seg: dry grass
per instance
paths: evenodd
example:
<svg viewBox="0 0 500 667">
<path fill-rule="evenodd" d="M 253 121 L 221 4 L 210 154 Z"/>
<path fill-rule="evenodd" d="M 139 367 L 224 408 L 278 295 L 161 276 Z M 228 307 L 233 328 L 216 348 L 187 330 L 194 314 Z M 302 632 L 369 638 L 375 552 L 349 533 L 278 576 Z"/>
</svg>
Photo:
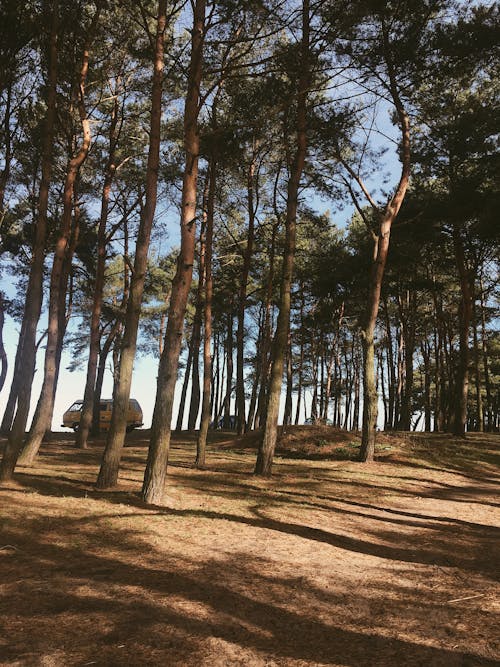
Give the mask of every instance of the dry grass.
<svg viewBox="0 0 500 667">
<path fill-rule="evenodd" d="M 209 665 L 380 665 L 498 665 L 498 565 L 499 523 L 497 451 L 500 437 L 474 435 L 461 442 L 447 436 L 381 435 L 377 462 L 368 466 L 353 462 L 359 439 L 328 427 L 297 427 L 282 436 L 272 479 L 259 479 L 252 474 L 257 436 L 236 437 L 229 433 L 214 433 L 205 471 L 193 470 L 194 436 L 174 438 L 164 505 L 147 507 L 138 498 L 146 454 L 147 432 L 137 432 L 128 437 L 118 490 L 99 493 L 93 488 L 103 444 L 96 441 L 87 451 L 76 451 L 70 437 L 60 433 L 49 440 L 34 468 L 20 468 L 15 483 L 0 489 L 0 665 Z"/>
</svg>

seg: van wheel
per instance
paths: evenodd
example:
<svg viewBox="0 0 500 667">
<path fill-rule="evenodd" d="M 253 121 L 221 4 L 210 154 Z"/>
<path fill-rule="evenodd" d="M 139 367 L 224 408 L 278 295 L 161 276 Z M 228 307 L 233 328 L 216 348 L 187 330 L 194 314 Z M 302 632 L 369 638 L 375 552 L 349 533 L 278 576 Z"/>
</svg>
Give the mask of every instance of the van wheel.
<svg viewBox="0 0 500 667">
<path fill-rule="evenodd" d="M 72 427 L 75 433 L 76 432 L 79 430 L 79 423 L 74 423 Z"/>
</svg>

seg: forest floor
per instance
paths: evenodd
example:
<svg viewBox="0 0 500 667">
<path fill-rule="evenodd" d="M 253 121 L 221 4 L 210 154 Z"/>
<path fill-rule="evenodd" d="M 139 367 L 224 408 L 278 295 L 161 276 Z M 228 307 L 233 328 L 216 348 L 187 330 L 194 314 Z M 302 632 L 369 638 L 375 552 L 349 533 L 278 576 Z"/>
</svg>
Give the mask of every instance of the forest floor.
<svg viewBox="0 0 500 667">
<path fill-rule="evenodd" d="M 440 434 L 380 434 L 375 464 L 355 463 L 359 442 L 357 436 L 326 427 L 293 427 L 282 437 L 272 479 L 254 477 L 256 435 L 237 437 L 228 432 L 212 432 L 205 471 L 193 469 L 195 434 L 175 433 L 169 465 L 168 483 L 163 506 L 145 506 L 139 497 L 149 433 L 141 430 L 127 436 L 118 489 L 99 493 L 94 486 L 104 441 L 95 439 L 87 450 L 75 450 L 72 434 L 55 434 L 46 441 L 35 467 L 19 467 L 15 482 L 0 488 L 0 664 L 12 666 L 120 665 L 205 666 L 304 665 L 463 667 L 500 664 L 499 621 L 500 502 L 498 496 L 500 435 L 471 434 L 462 440 Z"/>
</svg>

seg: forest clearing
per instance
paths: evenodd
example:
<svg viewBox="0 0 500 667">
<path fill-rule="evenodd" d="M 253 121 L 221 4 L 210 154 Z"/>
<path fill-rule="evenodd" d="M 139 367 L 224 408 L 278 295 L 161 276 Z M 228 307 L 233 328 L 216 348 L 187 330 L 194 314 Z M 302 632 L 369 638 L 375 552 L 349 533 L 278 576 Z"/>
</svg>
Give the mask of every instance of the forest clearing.
<svg viewBox="0 0 500 667">
<path fill-rule="evenodd" d="M 500 393 L 500 134 L 500 0 L 80 0 L 4 0 L 0 4 L 0 664 L 10 667 L 123 666 L 241 666 L 446 667 L 500 664 L 498 597 Z"/>
<path fill-rule="evenodd" d="M 356 435 L 327 426 L 289 427 L 278 443 L 272 478 L 253 475 L 258 436 L 255 432 L 240 437 L 226 431 L 210 431 L 206 469 L 195 469 L 196 438 L 192 432 L 173 433 L 167 485 L 162 506 L 147 505 L 139 498 L 150 433 L 144 430 L 127 435 L 118 487 L 104 492 L 95 489 L 95 478 L 105 439 L 90 440 L 88 449 L 76 449 L 72 435 L 53 433 L 44 445 L 33 467 L 19 466 L 15 480 L 0 486 L 0 664 L 5 665 L 421 665 L 466 666 L 499 664 L 500 650 L 498 639 L 498 552 L 500 521 L 498 506 L 498 434 L 469 434 L 464 440 L 448 434 L 380 433 L 373 463 L 356 463 L 360 440 Z"/>
</svg>

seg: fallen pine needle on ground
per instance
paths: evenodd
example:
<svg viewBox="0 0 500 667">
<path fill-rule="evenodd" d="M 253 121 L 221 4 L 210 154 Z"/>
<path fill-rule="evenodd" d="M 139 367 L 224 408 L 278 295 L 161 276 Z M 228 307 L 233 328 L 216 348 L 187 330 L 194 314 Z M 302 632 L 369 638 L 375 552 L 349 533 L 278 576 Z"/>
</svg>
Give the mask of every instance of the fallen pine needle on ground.
<svg viewBox="0 0 500 667">
<path fill-rule="evenodd" d="M 52 434 L 33 467 L 17 467 L 15 483 L 0 487 L 0 665 L 191 665 L 196 666 L 257 665 L 466 666 L 499 664 L 499 574 L 498 434 L 471 434 L 464 441 L 442 434 L 380 434 L 375 464 L 356 463 L 359 436 L 326 427 L 291 427 L 280 439 L 272 477 L 264 479 L 253 475 L 258 433 L 238 437 L 229 432 L 212 432 L 205 470 L 194 469 L 196 433 L 174 433 L 163 505 L 149 507 L 139 500 L 149 435 L 145 430 L 127 435 L 118 488 L 100 493 L 94 485 L 105 440 L 95 439 L 87 450 L 76 450 L 71 434 Z"/>
</svg>

